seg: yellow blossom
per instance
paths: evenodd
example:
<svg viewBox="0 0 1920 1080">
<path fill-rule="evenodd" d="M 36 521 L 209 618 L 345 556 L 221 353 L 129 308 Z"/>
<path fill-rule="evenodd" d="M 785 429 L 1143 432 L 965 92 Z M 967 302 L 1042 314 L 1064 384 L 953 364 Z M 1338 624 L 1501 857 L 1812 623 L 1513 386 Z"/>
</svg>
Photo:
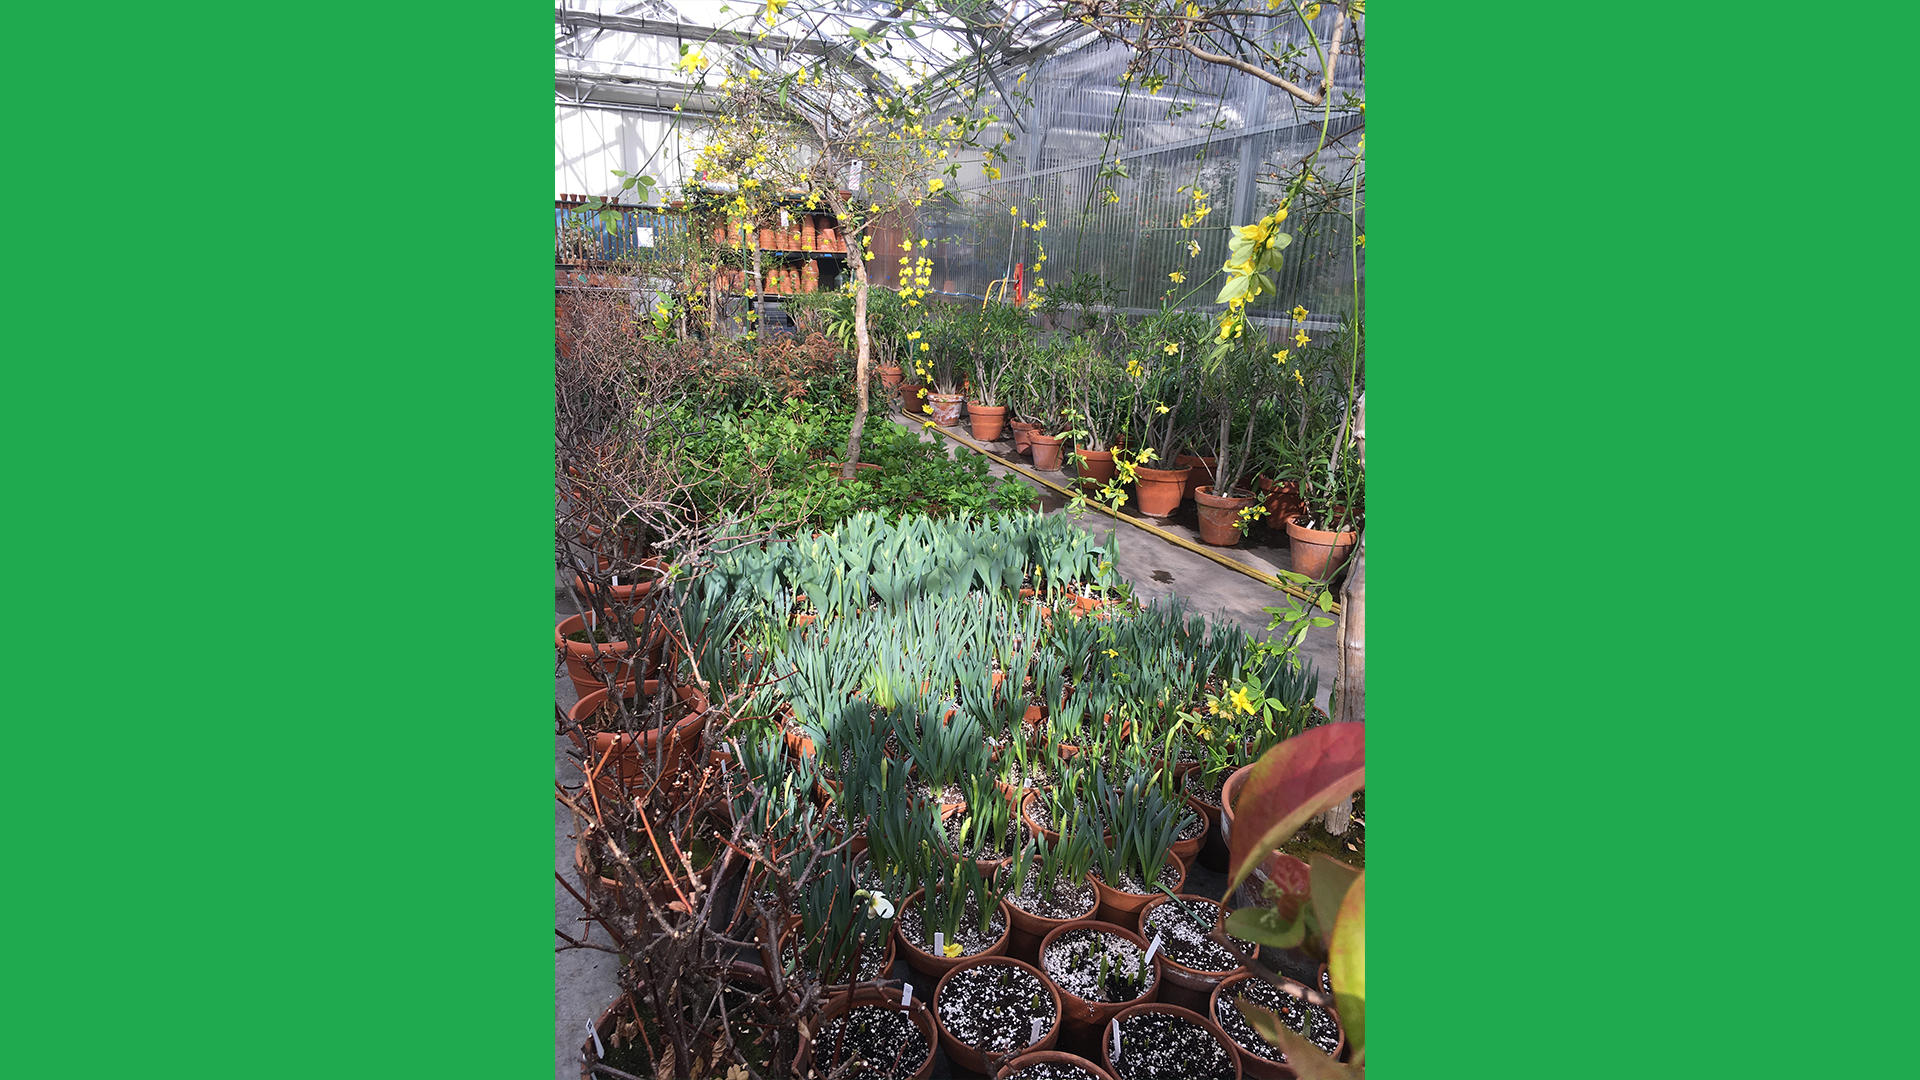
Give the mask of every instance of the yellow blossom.
<svg viewBox="0 0 1920 1080">
<path fill-rule="evenodd" d="M 957 942 L 949 942 L 944 945 L 944 952 L 947 957 L 951 958 L 960 956 L 962 952 L 962 946 Z M 932 426 L 930 423 L 926 426 Z"/>
<path fill-rule="evenodd" d="M 1174 271 L 1169 274 L 1169 279 L 1176 283 L 1183 283 L 1185 279 L 1184 273 L 1180 271 Z"/>
<path fill-rule="evenodd" d="M 929 351 L 930 347 L 928 343 L 924 342 L 920 342 L 919 347 L 920 351 Z"/>
<path fill-rule="evenodd" d="M 1019 211 L 1017 206 L 1010 206 L 1009 211 L 1011 216 L 1018 216 Z"/>
<path fill-rule="evenodd" d="M 1356 246 L 1364 248 L 1366 240 L 1364 233 L 1360 233 L 1356 238 Z"/>
<path fill-rule="evenodd" d="M 1297 305 L 1290 313 L 1295 321 L 1304 321 L 1308 316 L 1309 312 L 1302 306 Z"/>
<path fill-rule="evenodd" d="M 1119 655 L 1116 649 L 1108 648 L 1110 649 L 1105 650 L 1106 655 L 1110 658 L 1115 658 Z"/>
<path fill-rule="evenodd" d="M 1197 257 L 1201 249 L 1200 245 L 1195 241 L 1190 240 L 1187 245 L 1190 257 Z"/>
<path fill-rule="evenodd" d="M 1290 354 L 1290 350 L 1286 349 L 1282 349 L 1277 351 L 1273 354 L 1273 358 L 1279 363 L 1284 366 Z"/>
<path fill-rule="evenodd" d="M 1176 355 L 1179 351 L 1179 344 L 1172 342 L 1168 342 L 1163 345 L 1163 351 L 1168 355 Z"/>
<path fill-rule="evenodd" d="M 1304 389 L 1304 377 L 1302 371 L 1296 367 L 1292 373 L 1299 385 Z"/>
<path fill-rule="evenodd" d="M 1236 709 L 1249 714 L 1256 712 L 1256 708 L 1249 698 L 1246 686 L 1235 690 L 1230 697 L 1230 702 Z"/>
<path fill-rule="evenodd" d="M 1296 344 L 1303 347 L 1307 345 L 1311 340 L 1304 330 L 1297 330 L 1295 336 Z"/>
</svg>

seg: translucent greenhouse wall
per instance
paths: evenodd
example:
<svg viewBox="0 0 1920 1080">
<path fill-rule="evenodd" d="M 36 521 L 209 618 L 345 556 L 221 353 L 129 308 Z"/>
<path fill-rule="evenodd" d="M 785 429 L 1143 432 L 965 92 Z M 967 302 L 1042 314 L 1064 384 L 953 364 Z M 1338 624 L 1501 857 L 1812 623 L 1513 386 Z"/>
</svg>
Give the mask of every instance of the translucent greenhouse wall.
<svg viewBox="0 0 1920 1080">
<path fill-rule="evenodd" d="M 1119 289 L 1115 306 L 1135 314 L 1158 310 L 1170 289 L 1174 306 L 1213 309 L 1230 229 L 1271 212 L 1287 178 L 1327 135 L 1315 172 L 1340 188 L 1357 166 L 1351 132 L 1360 125 L 1357 110 L 1340 108 L 1341 92 L 1359 96 L 1361 74 L 1350 51 L 1337 66 L 1331 117 L 1256 79 L 1197 61 L 1170 77 L 1157 95 L 1120 79 L 1131 53 L 1121 46 L 1098 43 L 1040 61 L 1015 88 L 1019 73 L 1007 73 L 1002 83 L 1034 98 L 1003 131 L 1013 135 L 999 180 L 989 179 L 974 161 L 954 187 L 961 205 L 923 212 L 922 232 L 935 241 L 935 285 L 951 295 L 978 297 L 1021 262 L 1029 292 L 1043 276 L 1049 292 L 1067 283 L 1076 271 L 1097 273 Z M 1280 291 L 1249 312 L 1257 321 L 1275 320 L 1297 304 L 1311 311 L 1313 325 L 1329 325 L 1354 311 L 1356 266 L 1348 199 L 1324 200 L 1303 192 L 1284 227 L 1294 236 L 1276 283 Z M 1206 194 L 1211 210 L 1189 228 L 1180 219 L 1195 210 L 1194 185 Z M 996 92 L 983 95 L 1002 116 L 1008 112 Z M 1037 240 L 1043 244 L 1047 260 L 1036 274 Z M 1019 224 L 1043 219 L 1047 226 L 1038 233 Z M 1331 14 L 1320 19 L 1322 41 L 1331 30 Z M 1169 279 L 1175 271 L 1187 276 L 1183 285 Z M 1189 256 L 1189 241 L 1200 244 L 1198 256 Z"/>
</svg>

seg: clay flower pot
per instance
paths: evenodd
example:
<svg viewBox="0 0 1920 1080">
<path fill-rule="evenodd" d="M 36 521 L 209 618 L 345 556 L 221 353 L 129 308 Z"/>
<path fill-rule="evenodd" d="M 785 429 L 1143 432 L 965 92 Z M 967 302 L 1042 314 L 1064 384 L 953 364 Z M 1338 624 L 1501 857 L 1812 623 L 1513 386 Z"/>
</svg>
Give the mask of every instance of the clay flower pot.
<svg viewBox="0 0 1920 1080">
<path fill-rule="evenodd" d="M 1174 959 L 1163 938 L 1163 947 L 1155 958 L 1163 980 L 1159 996 L 1160 1000 L 1185 1007 L 1204 1014 L 1209 1007 L 1212 993 L 1222 980 L 1243 969 L 1239 962 L 1221 971 L 1190 967 Z M 1206 897 L 1181 894 L 1180 898 L 1190 908 L 1198 909 L 1202 918 L 1211 917 L 1213 927 L 1217 929 L 1226 915 L 1226 909 L 1216 901 Z M 1162 893 L 1143 908 L 1140 915 L 1142 936 L 1151 940 L 1153 935 L 1147 930 L 1147 923 L 1155 911 L 1163 908 L 1170 899 Z M 1159 917 L 1163 925 L 1166 918 L 1185 918 L 1179 912 L 1169 912 Z"/>
<path fill-rule="evenodd" d="M 964 395 L 953 394 L 929 393 L 927 398 L 932 415 L 936 424 L 943 427 L 953 427 L 958 424 L 962 407 L 965 401 Z"/>
<path fill-rule="evenodd" d="M 1172 469 L 1157 469 L 1136 465 L 1135 470 L 1139 513 L 1147 516 L 1164 517 L 1173 514 L 1185 499 L 1187 482 L 1192 472 L 1191 466 Z"/>
<path fill-rule="evenodd" d="M 899 386 L 901 406 L 902 410 L 911 416 L 926 415 L 926 385 L 913 381 L 903 381 Z"/>
<path fill-rule="evenodd" d="M 1345 564 L 1359 535 L 1355 529 L 1345 529 L 1338 532 L 1306 528 L 1293 517 L 1285 521 L 1285 531 L 1288 537 L 1291 569 L 1323 583 L 1331 574 Z"/>
<path fill-rule="evenodd" d="M 1161 1003 L 1149 1003 L 1129 1007 L 1118 1014 L 1109 1024 L 1100 1041 L 1103 1068 L 1118 1080 L 1124 1080 L 1125 1076 L 1112 1059 L 1112 1039 L 1111 1028 L 1129 1017 L 1145 1013 L 1162 1013 L 1177 1016 L 1212 1035 L 1221 1045 L 1232 1068 L 1233 1080 L 1240 1080 L 1242 1073 L 1241 1059 L 1236 1045 L 1217 1024 L 1208 1017 L 1179 1006 Z"/>
<path fill-rule="evenodd" d="M 1040 942 L 1055 929 L 1070 923 L 1094 921 L 1099 909 L 1099 900 L 1097 890 L 1090 898 L 1086 910 L 1071 917 L 1052 918 L 1029 913 L 1010 898 L 1004 902 L 1010 922 L 1010 936 L 1007 954 L 1032 961 L 1037 962 Z"/>
<path fill-rule="evenodd" d="M 1030 448 L 1034 466 L 1037 470 L 1048 471 L 1057 471 L 1061 468 L 1063 452 L 1063 441 L 1036 429 L 1029 436 Z"/>
<path fill-rule="evenodd" d="M 1242 534 L 1238 522 L 1240 512 L 1258 501 L 1252 497 L 1222 497 L 1215 494 L 1211 486 L 1203 485 L 1195 489 L 1194 496 L 1198 509 L 1198 529 L 1202 542 L 1215 546 L 1229 547 L 1238 543 Z"/>
<path fill-rule="evenodd" d="M 1114 1080 L 1110 1073 L 1097 1064 L 1076 1055 L 1055 1050 L 1030 1052 L 1012 1059 L 995 1075 L 1000 1080 L 1006 1080 L 1029 1066 L 1041 1064 L 1054 1064 L 1078 1069 L 1085 1073 L 1088 1080 Z"/>
<path fill-rule="evenodd" d="M 1050 946 L 1062 937 L 1084 928 L 1092 929 L 1128 940 L 1144 953 L 1149 944 L 1132 930 L 1099 921 L 1076 920 L 1057 927 L 1046 935 L 1041 944 L 1037 968 L 1044 980 L 1058 992 L 1062 1005 L 1062 1024 L 1070 1043 L 1097 1037 L 1111 1019 L 1128 1007 L 1155 1000 L 1159 985 L 1156 962 L 1151 983 L 1139 997 L 1130 1001 L 1112 1003 L 1086 1000 L 1057 984 L 1049 973 L 1045 957 Z"/>
<path fill-rule="evenodd" d="M 923 950 L 914 942 L 908 940 L 896 918 L 894 933 L 897 943 L 896 955 L 903 957 L 910 968 L 924 977 L 936 979 L 952 968 L 967 960 L 1004 955 L 1007 949 L 1012 922 L 1007 913 L 1007 905 L 1004 900 L 999 905 L 1004 929 L 996 942 L 985 951 L 957 957 L 935 956 Z M 925 889 L 918 889 L 899 905 L 900 912 L 922 899 Z"/>
<path fill-rule="evenodd" d="M 972 436 L 978 442 L 993 442 L 999 439 L 1004 429 L 1007 406 L 990 406 L 968 401 L 967 406 Z"/>
<path fill-rule="evenodd" d="M 645 783 L 650 775 L 661 735 L 661 727 L 639 732 L 600 732 L 592 735 L 590 748 L 595 762 L 612 750 L 613 755 L 601 775 L 615 777 L 632 786 Z M 695 707 L 683 718 L 670 724 L 669 740 L 663 759 L 667 771 L 672 772 L 681 760 L 699 752 L 706 717 L 703 708 Z M 568 713 L 569 722 L 580 723 L 589 718 L 606 703 L 609 693 L 604 686 L 583 695 Z M 660 691 L 658 680 L 648 680 L 636 691 L 635 683 L 627 683 L 622 687 L 627 697 L 652 696 Z"/>
<path fill-rule="evenodd" d="M 1008 423 L 1013 433 L 1013 448 L 1016 453 L 1031 453 L 1031 434 L 1038 429 L 1039 425 L 1023 420 L 1013 420 Z"/>
<path fill-rule="evenodd" d="M 899 991 L 862 987 L 851 992 L 833 995 L 816 1015 L 808 1029 L 817 1033 L 831 1021 L 847 1013 L 856 1006 L 874 1005 L 902 1012 Z M 915 1027 L 921 1031 L 927 1042 L 926 1057 L 911 1075 L 914 1080 L 928 1080 L 932 1072 L 939 1043 L 937 1030 L 927 1007 L 920 997 L 915 997 L 911 1005 L 904 1010 Z M 793 1064 L 796 1076 L 807 1076 L 812 1065 L 812 1046 L 811 1039 L 801 1044 Z"/>
<path fill-rule="evenodd" d="M 1271 1058 L 1250 1051 L 1228 1036 L 1227 1042 L 1234 1052 L 1244 1075 L 1259 1080 L 1295 1080 L 1297 1074 L 1291 1066 L 1285 1063 L 1277 1049 L 1273 1051 L 1275 1057 Z M 1223 1009 L 1233 1009 L 1231 1002 L 1240 984 L 1249 979 L 1259 977 L 1244 971 L 1224 979 L 1215 988 L 1209 1002 L 1207 1017 L 1218 1024 Z M 1293 980 L 1282 978 L 1280 983 L 1296 996 L 1312 1000 L 1321 996 Z M 1329 1007 L 1326 1011 L 1332 1018 L 1339 1033 L 1338 1049 L 1329 1057 L 1337 1060 L 1346 1048 L 1344 1030 L 1336 1013 Z"/>
<path fill-rule="evenodd" d="M 624 639 L 601 643 L 571 641 L 568 636 L 586 629 L 597 617 L 597 612 L 589 611 L 562 619 L 555 627 L 556 648 L 564 653 L 568 676 L 578 695 L 584 696 L 605 687 L 601 672 L 611 673 L 617 683 L 633 682 L 641 666 L 637 659 L 628 657 L 628 643 Z M 650 652 L 666 640 L 664 627 L 655 629 L 651 635 L 638 635 L 646 652 Z"/>
<path fill-rule="evenodd" d="M 1078 449 L 1077 454 L 1081 461 L 1077 462 L 1078 475 L 1084 481 L 1090 481 L 1096 484 L 1103 484 L 1114 479 L 1117 473 L 1112 450 L 1094 450 Z"/>
<path fill-rule="evenodd" d="M 624 582 L 616 581 L 610 583 L 608 602 L 618 605 L 630 606 L 650 593 L 654 585 L 670 568 L 664 560 L 650 557 L 642 560 L 643 569 Z M 594 601 L 597 590 L 596 585 L 575 574 L 573 587 L 580 596 L 590 601 Z M 598 561 L 602 572 L 611 567 L 611 561 L 602 556 Z"/>
<path fill-rule="evenodd" d="M 896 365 L 892 366 L 882 366 L 877 369 L 882 385 L 888 388 L 896 388 L 900 386 L 904 377 L 904 370 L 902 366 Z"/>
<path fill-rule="evenodd" d="M 1129 930 L 1137 930 L 1140 911 L 1155 898 L 1165 895 L 1156 887 L 1152 893 L 1131 893 L 1110 887 L 1098 877 L 1096 871 L 1090 870 L 1089 875 L 1099 899 L 1099 917 L 1103 920 Z M 1160 883 L 1178 893 L 1185 882 L 1186 874 L 1184 866 L 1170 855 L 1160 874 Z"/>
<path fill-rule="evenodd" d="M 1185 491 L 1185 498 L 1190 499 L 1201 485 L 1211 486 L 1214 482 L 1215 478 L 1214 472 L 1216 461 L 1214 456 L 1198 456 L 1184 453 L 1176 455 L 1174 462 L 1176 468 L 1187 467 L 1191 469 Z"/>
<path fill-rule="evenodd" d="M 1282 531 L 1285 524 L 1305 508 L 1300 496 L 1297 481 L 1289 480 L 1276 484 L 1268 477 L 1261 475 L 1256 479 L 1256 487 L 1265 494 L 1268 513 L 1266 521 L 1271 531 Z"/>
<path fill-rule="evenodd" d="M 1045 1034 L 1037 1041 L 1019 1043 L 1010 1052 L 1027 1053 L 1049 1051 L 1057 1044 L 1061 1030 L 1062 1002 L 1058 991 L 1031 965 L 1020 960 L 1003 956 L 971 958 L 954 966 L 941 976 L 930 998 L 931 1010 L 943 1049 L 954 1064 L 976 1073 L 988 1073 L 992 1069 L 986 1053 L 956 1039 L 940 1016 L 941 998 L 956 975 L 981 968 L 1008 967 L 1019 969 L 1036 978 L 1050 998 L 1052 1017 Z"/>
</svg>

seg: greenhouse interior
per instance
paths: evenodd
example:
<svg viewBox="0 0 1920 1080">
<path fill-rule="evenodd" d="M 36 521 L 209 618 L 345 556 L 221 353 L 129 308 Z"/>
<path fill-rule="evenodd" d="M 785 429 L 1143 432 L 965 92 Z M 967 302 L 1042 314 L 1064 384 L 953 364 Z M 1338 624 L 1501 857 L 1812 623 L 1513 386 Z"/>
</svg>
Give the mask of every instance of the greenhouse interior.
<svg viewBox="0 0 1920 1080">
<path fill-rule="evenodd" d="M 1364 1075 L 1365 2 L 1343 2 L 716 0 L 562 1 L 555 22 L 555 1055 L 560 1080 L 821 1077 L 1139 1080 Z"/>
</svg>

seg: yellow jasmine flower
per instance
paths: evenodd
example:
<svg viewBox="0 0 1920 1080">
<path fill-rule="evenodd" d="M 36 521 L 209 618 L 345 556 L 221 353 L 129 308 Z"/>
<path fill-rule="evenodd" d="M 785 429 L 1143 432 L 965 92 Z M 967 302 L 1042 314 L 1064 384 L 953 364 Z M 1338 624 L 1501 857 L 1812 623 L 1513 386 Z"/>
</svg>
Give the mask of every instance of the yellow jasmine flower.
<svg viewBox="0 0 1920 1080">
<path fill-rule="evenodd" d="M 1356 238 L 1356 246 L 1364 248 L 1366 240 L 1365 233 L 1359 233 Z"/>
<path fill-rule="evenodd" d="M 880 207 L 875 203 L 870 203 L 869 210 L 870 213 L 877 213 L 880 211 Z"/>
<path fill-rule="evenodd" d="M 1303 347 L 1310 343 L 1311 338 L 1302 330 L 1297 330 L 1295 336 L 1296 344 Z"/>
<path fill-rule="evenodd" d="M 1249 714 L 1253 713 L 1257 710 L 1249 698 L 1246 687 L 1241 687 L 1234 691 L 1229 700 L 1236 709 Z"/>
<path fill-rule="evenodd" d="M 1304 321 L 1307 317 L 1309 313 L 1303 306 L 1296 305 L 1291 314 L 1295 321 Z"/>
<path fill-rule="evenodd" d="M 944 188 L 944 180 L 935 176 L 929 182 L 928 194 L 936 194 Z"/>
<path fill-rule="evenodd" d="M 1009 211 L 1011 216 L 1018 216 L 1019 212 L 1017 206 L 1010 206 Z"/>
<path fill-rule="evenodd" d="M 956 942 L 949 942 L 944 945 L 944 950 L 945 956 L 951 958 L 960 956 L 962 952 L 962 946 Z M 930 423 L 926 426 L 932 426 Z"/>
<path fill-rule="evenodd" d="M 1043 216 L 1038 222 L 1032 225 L 1032 229 L 1039 230 L 1043 229 L 1048 225 L 1046 220 Z"/>
<path fill-rule="evenodd" d="M 1279 363 L 1284 366 L 1290 354 L 1290 350 L 1286 349 L 1277 350 L 1272 357 Z"/>
<path fill-rule="evenodd" d="M 1118 654 L 1117 650 L 1110 648 L 1104 651 L 1109 658 L 1117 658 Z"/>
<path fill-rule="evenodd" d="M 923 237 L 919 241 L 919 247 L 923 249 L 927 247 L 929 243 L 928 239 Z"/>
<path fill-rule="evenodd" d="M 1195 257 L 1199 254 L 1201 249 L 1199 244 L 1195 241 L 1190 240 L 1187 245 L 1190 257 Z"/>
<path fill-rule="evenodd" d="M 930 347 L 928 343 L 924 342 L 920 342 L 919 347 L 920 351 L 929 351 Z"/>
<path fill-rule="evenodd" d="M 1174 355 L 1178 353 L 1179 349 L 1179 344 L 1172 342 L 1166 342 L 1163 347 L 1163 351 L 1168 355 Z"/>
<path fill-rule="evenodd" d="M 1163 415 L 1170 412 L 1170 408 L 1164 404 L 1160 404 L 1155 407 L 1156 414 Z"/>
<path fill-rule="evenodd" d="M 1299 385 L 1304 389 L 1304 378 L 1300 369 L 1296 367 L 1292 373 Z"/>
<path fill-rule="evenodd" d="M 1185 279 L 1184 273 L 1180 271 L 1174 271 L 1169 274 L 1170 279 L 1176 283 L 1183 283 Z"/>
</svg>

